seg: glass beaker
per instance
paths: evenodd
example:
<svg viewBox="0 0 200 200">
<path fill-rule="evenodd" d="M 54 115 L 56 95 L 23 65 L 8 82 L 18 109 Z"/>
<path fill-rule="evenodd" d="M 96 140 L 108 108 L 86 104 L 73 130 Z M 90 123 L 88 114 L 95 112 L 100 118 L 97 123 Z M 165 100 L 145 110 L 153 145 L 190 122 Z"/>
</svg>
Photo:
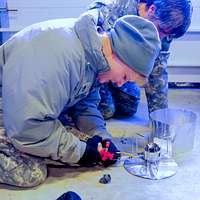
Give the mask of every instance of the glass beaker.
<svg viewBox="0 0 200 200">
<path fill-rule="evenodd" d="M 195 133 L 196 123 L 197 118 L 196 114 L 190 111 L 181 109 L 173 109 L 165 108 L 167 109 L 163 109 L 157 110 L 155 111 L 150 114 L 150 118 L 152 122 L 152 136 L 153 142 L 157 143 L 161 148 L 161 155 L 165 158 L 170 158 L 173 156 L 176 158 L 182 156 L 193 149 Z"/>
</svg>

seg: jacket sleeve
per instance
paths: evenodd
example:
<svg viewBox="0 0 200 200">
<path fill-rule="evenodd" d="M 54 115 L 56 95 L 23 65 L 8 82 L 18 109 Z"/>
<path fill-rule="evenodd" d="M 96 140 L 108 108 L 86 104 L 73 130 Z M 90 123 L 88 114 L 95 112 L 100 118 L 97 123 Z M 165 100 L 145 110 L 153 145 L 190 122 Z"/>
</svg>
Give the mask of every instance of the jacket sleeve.
<svg viewBox="0 0 200 200">
<path fill-rule="evenodd" d="M 153 70 L 149 77 L 147 85 L 145 86 L 145 90 L 148 104 L 148 108 L 149 112 L 150 113 L 158 109 L 167 108 L 168 106 L 168 78 L 167 65 L 167 61 L 169 57 L 170 53 L 168 52 L 171 41 L 170 39 L 164 38 L 162 42 L 162 48 L 159 55 L 155 61 Z"/>
<path fill-rule="evenodd" d="M 155 62 L 153 70 L 148 79 L 148 82 L 145 87 L 145 91 L 147 99 L 149 113 L 150 113 L 158 109 L 167 108 L 168 106 L 168 73 L 166 67 L 167 69 L 167 61 L 169 54 L 168 52 L 163 52 L 161 51 Z"/>
<path fill-rule="evenodd" d="M 98 105 L 100 100 L 99 91 L 97 88 L 93 88 L 87 97 L 78 102 L 77 104 L 70 109 L 70 115 L 71 115 L 76 126 L 79 130 L 91 136 L 98 135 L 104 138 L 111 138 L 111 136 L 108 132 L 106 128 L 106 124 L 99 110 L 98 109 Z"/>
<path fill-rule="evenodd" d="M 81 141 L 68 130 L 66 130 L 59 120 L 49 120 L 45 121 L 33 119 L 28 119 L 30 120 L 25 120 L 23 124 L 25 128 L 20 132 L 20 135 L 16 134 L 11 137 L 11 140 L 15 147 L 21 151 L 27 153 L 41 157 L 49 158 L 60 161 L 68 163 L 77 163 L 83 155 L 85 151 L 86 146 L 85 142 Z M 29 137 L 32 136 L 32 138 Z"/>
</svg>

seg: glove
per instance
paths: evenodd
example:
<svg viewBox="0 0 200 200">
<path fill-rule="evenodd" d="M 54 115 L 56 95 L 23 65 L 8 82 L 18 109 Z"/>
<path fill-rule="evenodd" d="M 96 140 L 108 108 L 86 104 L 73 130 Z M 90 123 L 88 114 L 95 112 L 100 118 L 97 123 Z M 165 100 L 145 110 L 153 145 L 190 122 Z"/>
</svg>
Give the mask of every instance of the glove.
<svg viewBox="0 0 200 200">
<path fill-rule="evenodd" d="M 86 149 L 83 155 L 79 161 L 78 164 L 81 164 L 79 165 L 90 167 L 88 166 L 93 166 L 99 163 L 100 161 L 101 163 L 101 158 L 100 154 L 98 150 L 98 143 L 102 143 L 102 137 L 98 136 L 93 136 L 93 137 L 88 139 L 86 143 Z"/>
<path fill-rule="evenodd" d="M 103 140 L 102 143 L 102 147 L 105 149 L 107 149 L 107 157 L 105 154 L 105 158 L 103 154 L 102 156 L 103 152 L 101 155 L 101 152 L 100 151 L 101 157 L 101 161 L 104 167 L 108 167 L 110 165 L 115 164 L 120 157 L 120 153 L 116 153 L 119 152 L 120 152 L 111 140 L 107 139 L 105 140 Z"/>
<path fill-rule="evenodd" d="M 98 136 L 93 136 L 93 137 L 88 139 L 86 143 L 86 149 L 82 157 L 79 161 L 78 164 L 89 167 L 89 166 L 93 166 L 99 164 L 100 162 L 102 163 L 104 167 L 108 167 L 108 166 L 113 164 L 116 163 L 117 159 L 120 158 L 120 154 L 116 153 L 119 152 L 119 151 L 113 143 L 109 139 L 103 140 L 102 141 L 102 137 Z M 99 142 L 102 146 L 102 147 L 100 150 L 98 146 Z M 109 147 L 106 145 L 109 144 Z"/>
</svg>

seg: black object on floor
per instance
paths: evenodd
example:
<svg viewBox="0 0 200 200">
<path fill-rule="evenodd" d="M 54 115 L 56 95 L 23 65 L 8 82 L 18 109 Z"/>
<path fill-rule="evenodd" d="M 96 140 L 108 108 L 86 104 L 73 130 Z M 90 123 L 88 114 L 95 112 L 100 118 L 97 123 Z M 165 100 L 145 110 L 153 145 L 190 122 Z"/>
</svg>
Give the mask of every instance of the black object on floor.
<svg viewBox="0 0 200 200">
<path fill-rule="evenodd" d="M 73 191 L 69 191 L 63 194 L 58 198 L 55 200 L 81 200 L 80 196 L 74 192 Z"/>
<path fill-rule="evenodd" d="M 104 174 L 102 178 L 100 178 L 99 182 L 103 184 L 106 184 L 111 182 L 111 178 L 110 174 Z"/>
</svg>

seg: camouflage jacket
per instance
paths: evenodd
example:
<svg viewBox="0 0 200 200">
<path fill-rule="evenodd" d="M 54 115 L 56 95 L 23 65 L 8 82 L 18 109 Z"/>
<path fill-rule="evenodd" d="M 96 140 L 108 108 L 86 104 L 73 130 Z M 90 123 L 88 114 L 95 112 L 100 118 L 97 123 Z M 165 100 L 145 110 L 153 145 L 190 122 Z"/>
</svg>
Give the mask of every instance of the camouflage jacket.
<svg viewBox="0 0 200 200">
<path fill-rule="evenodd" d="M 152 73 L 150 74 L 148 83 L 145 87 L 146 97 L 147 97 L 148 105 L 149 112 L 159 109 L 168 107 L 168 100 L 167 96 L 168 90 L 168 81 L 167 64 L 167 60 L 169 56 L 169 51 L 168 53 L 169 46 L 171 41 L 166 38 L 162 40 L 162 48 L 159 55 L 156 60 L 154 66 Z M 97 0 L 92 3 L 88 8 L 90 10 L 95 9 L 99 12 L 96 12 L 98 20 L 98 26 L 104 30 L 108 30 L 112 27 L 114 23 L 118 18 L 128 14 L 133 14 L 138 15 L 138 0 Z"/>
</svg>

